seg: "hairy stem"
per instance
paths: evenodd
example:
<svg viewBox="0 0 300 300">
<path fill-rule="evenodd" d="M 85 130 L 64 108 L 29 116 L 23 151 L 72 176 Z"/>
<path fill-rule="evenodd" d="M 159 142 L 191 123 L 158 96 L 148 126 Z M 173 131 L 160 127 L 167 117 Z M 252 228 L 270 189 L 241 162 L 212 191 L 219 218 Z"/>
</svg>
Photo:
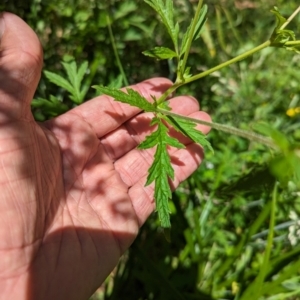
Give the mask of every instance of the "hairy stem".
<svg viewBox="0 0 300 300">
<path fill-rule="evenodd" d="M 177 114 L 167 110 L 159 108 L 157 108 L 157 111 L 163 114 L 183 119 L 194 122 L 195 123 L 203 125 L 206 125 L 214 129 L 216 129 L 227 133 L 236 135 L 247 139 L 252 141 L 257 142 L 274 149 L 278 149 L 274 142 L 269 138 L 253 132 L 242 130 L 237 128 L 222 124 L 211 122 L 201 120 L 192 118 Z"/>
<path fill-rule="evenodd" d="M 260 45 L 241 54 L 232 59 L 229 60 L 201 73 L 193 76 L 187 79 L 186 78 L 185 84 L 189 83 L 204 77 L 214 72 L 230 65 L 244 59 L 249 56 L 271 45 L 271 41 L 268 40 Z"/>
<path fill-rule="evenodd" d="M 169 89 L 167 89 L 157 101 L 157 103 L 158 105 L 165 101 L 171 94 L 177 90 L 177 88 L 178 88 L 184 84 L 185 83 L 179 82 L 178 83 L 174 83 Z"/>
</svg>

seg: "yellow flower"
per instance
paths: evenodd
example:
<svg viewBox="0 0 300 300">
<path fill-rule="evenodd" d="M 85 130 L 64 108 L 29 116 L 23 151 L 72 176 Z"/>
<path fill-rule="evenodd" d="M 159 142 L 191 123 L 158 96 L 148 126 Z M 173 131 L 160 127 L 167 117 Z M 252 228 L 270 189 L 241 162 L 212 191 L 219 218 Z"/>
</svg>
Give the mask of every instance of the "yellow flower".
<svg viewBox="0 0 300 300">
<path fill-rule="evenodd" d="M 238 293 L 239 289 L 239 284 L 235 281 L 233 281 L 231 285 L 232 290 L 232 294 L 235 295 Z"/>
<path fill-rule="evenodd" d="M 300 114 L 300 107 L 294 107 L 296 108 L 291 108 L 286 111 L 286 113 L 289 117 L 293 117 L 297 114 Z"/>
</svg>

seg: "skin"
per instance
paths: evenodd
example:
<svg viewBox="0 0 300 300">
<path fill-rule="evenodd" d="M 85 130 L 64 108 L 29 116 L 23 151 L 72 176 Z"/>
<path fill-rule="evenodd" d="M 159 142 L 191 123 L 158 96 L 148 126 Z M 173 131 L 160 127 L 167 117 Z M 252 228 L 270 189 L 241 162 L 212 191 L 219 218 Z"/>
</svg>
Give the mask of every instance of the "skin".
<svg viewBox="0 0 300 300">
<path fill-rule="evenodd" d="M 151 115 L 142 113 L 136 108 L 118 103 L 106 96 L 97 97 L 56 118 L 41 124 L 35 122 L 31 113 L 30 104 L 39 81 L 42 67 L 42 50 L 37 36 L 21 19 L 14 15 L 5 13 L 0 22 L 1 29 L 0 60 L 0 261 L 0 299 L 63 299 L 82 300 L 87 299 L 105 279 L 116 265 L 120 257 L 134 240 L 140 227 L 155 208 L 153 197 L 153 186 L 144 187 L 147 175 L 147 170 L 153 159 L 153 150 L 145 151 L 136 151 L 136 146 L 151 130 L 149 123 Z M 201 164 L 203 156 L 202 148 L 181 137 L 187 148 L 179 150 L 170 149 L 176 179 L 171 183 L 174 189 Z M 170 102 L 175 112 L 210 121 L 209 115 L 199 110 L 198 102 L 194 98 L 186 96 L 171 99 Z M 153 78 L 131 87 L 150 100 L 150 94 L 160 96 L 172 83 L 163 78 Z M 204 126 L 198 126 L 206 134 L 210 129 Z"/>
</svg>

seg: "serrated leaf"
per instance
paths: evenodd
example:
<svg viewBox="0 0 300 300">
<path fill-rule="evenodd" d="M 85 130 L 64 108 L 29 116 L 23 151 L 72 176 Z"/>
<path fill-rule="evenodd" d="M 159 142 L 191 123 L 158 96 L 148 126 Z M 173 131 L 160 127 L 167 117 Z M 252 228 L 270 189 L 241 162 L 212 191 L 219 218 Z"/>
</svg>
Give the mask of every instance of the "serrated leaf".
<svg viewBox="0 0 300 300">
<path fill-rule="evenodd" d="M 195 29 L 193 34 L 192 41 L 193 41 L 199 38 L 204 28 L 204 25 L 206 21 L 207 7 L 207 5 L 204 5 L 201 9 L 199 16 L 199 18 L 197 21 Z M 180 52 L 180 56 L 181 56 L 186 52 L 188 44 L 188 41 L 191 34 L 193 19 L 192 19 L 190 24 L 187 29 L 182 39 L 181 47 Z"/>
<path fill-rule="evenodd" d="M 204 29 L 204 26 L 207 20 L 206 16 L 207 14 L 208 8 L 206 4 L 204 4 L 200 12 L 200 14 L 196 27 L 194 34 L 193 40 L 198 40 L 196 39 L 200 38 L 201 34 Z"/>
<path fill-rule="evenodd" d="M 168 48 L 164 47 L 156 47 L 150 50 L 144 51 L 142 53 L 146 56 L 148 56 L 163 60 L 164 59 L 169 59 L 177 56 L 176 52 Z"/>
<path fill-rule="evenodd" d="M 181 149 L 181 148 L 185 148 L 185 146 L 176 139 L 169 136 L 166 136 L 166 141 L 168 145 L 173 147 Z"/>
<path fill-rule="evenodd" d="M 156 209 L 158 213 L 159 219 L 163 228 L 169 228 L 171 227 L 169 206 L 168 202 L 172 195 L 171 192 L 169 185 L 168 179 L 165 175 L 160 175 L 156 178 L 154 195 L 155 199 L 161 199 L 158 201 L 156 201 Z M 163 200 L 167 198 L 167 201 Z"/>
<path fill-rule="evenodd" d="M 286 22 L 286 18 L 282 16 L 277 7 L 275 6 L 271 11 L 274 15 L 275 13 L 276 19 L 276 28 L 274 29 L 280 29 L 281 26 Z"/>
<path fill-rule="evenodd" d="M 44 73 L 46 77 L 49 81 L 66 90 L 73 95 L 74 89 L 70 83 L 65 79 L 61 76 L 52 72 L 48 71 L 44 71 Z"/>
<path fill-rule="evenodd" d="M 112 80 L 109 84 L 108 87 L 112 88 L 119 89 L 122 87 L 123 81 L 123 76 L 124 75 L 120 74 Z"/>
<path fill-rule="evenodd" d="M 287 50 L 295 52 L 299 54 L 300 54 L 300 44 L 298 45 L 292 46 L 284 45 L 284 48 Z"/>
<path fill-rule="evenodd" d="M 150 135 L 146 137 L 145 141 L 140 144 L 139 147 L 141 149 L 148 149 L 157 146 L 156 151 L 154 156 L 154 160 L 151 166 L 148 171 L 148 175 L 146 185 L 148 185 L 155 181 L 154 195 L 156 206 L 161 224 L 162 227 L 167 228 L 171 227 L 170 223 L 169 210 L 168 202 L 172 195 L 168 179 L 174 179 L 174 170 L 171 164 L 171 160 L 167 150 L 167 146 L 171 146 L 179 148 L 183 148 L 185 146 L 176 139 L 169 136 L 168 133 L 169 130 L 165 124 L 163 124 L 162 120 L 158 118 L 155 118 L 155 122 L 157 125 L 157 129 Z"/>
<path fill-rule="evenodd" d="M 187 67 L 184 72 L 183 77 L 185 79 L 187 79 L 191 77 L 193 75 L 190 73 L 190 69 L 192 68 L 188 67 Z"/>
<path fill-rule="evenodd" d="M 292 30 L 282 29 L 282 27 L 287 20 L 282 16 L 277 7 L 274 7 L 274 9 L 270 11 L 276 16 L 276 26 L 270 38 L 272 47 L 273 46 L 280 47 L 285 47 L 284 45 L 286 42 L 291 41 L 295 41 L 296 37 L 295 33 Z M 288 47 L 286 47 L 289 50 L 295 50 Z"/>
<path fill-rule="evenodd" d="M 150 6 L 158 13 L 170 36 L 173 42 L 175 49 L 178 49 L 178 40 L 179 26 L 178 22 L 174 27 L 174 16 L 173 1 L 171 0 L 144 0 L 144 2 L 148 4 Z"/>
<path fill-rule="evenodd" d="M 148 4 L 150 6 L 158 13 L 159 13 L 159 8 L 157 4 L 157 1 L 155 0 L 144 0 L 144 2 Z"/>
<path fill-rule="evenodd" d="M 174 129 L 183 134 L 187 137 L 189 138 L 196 143 L 204 147 L 206 147 L 213 152 L 214 152 L 212 147 L 208 140 L 207 140 L 205 135 L 199 130 L 196 129 L 197 124 L 189 120 L 179 118 L 179 117 L 168 116 L 164 116 L 164 119 L 170 124 L 174 127 Z"/>
<path fill-rule="evenodd" d="M 159 107 L 168 111 L 171 111 L 171 109 L 169 101 L 166 101 L 162 102 L 160 105 L 159 103 Z"/>
<path fill-rule="evenodd" d="M 80 89 L 81 83 L 83 79 L 85 74 L 86 74 L 88 67 L 88 62 L 86 61 L 84 61 L 80 66 L 77 73 L 76 80 L 76 87 L 77 85 L 79 90 Z"/>
<path fill-rule="evenodd" d="M 72 101 L 78 104 L 82 103 L 87 92 L 89 87 L 87 86 L 81 89 L 82 81 L 88 67 L 88 63 L 84 62 L 77 71 L 77 63 L 73 61 L 68 63 L 66 62 L 61 62 L 64 68 L 67 75 L 68 80 L 57 74 L 48 71 L 44 71 L 45 76 L 53 83 L 60 87 L 61 87 L 68 91 L 71 95 L 69 96 Z"/>
<path fill-rule="evenodd" d="M 173 0 L 166 0 L 166 2 L 165 9 L 168 20 L 170 20 L 170 23 L 173 23 L 174 14 L 173 5 Z"/>
<path fill-rule="evenodd" d="M 288 30 L 286 29 L 282 30 L 278 29 L 273 34 L 271 38 L 272 46 L 286 47 L 285 46 L 284 44 L 289 41 L 295 41 L 296 37 L 294 32 L 292 30 Z"/>
<path fill-rule="evenodd" d="M 175 45 L 175 49 L 179 48 L 178 47 L 178 43 L 179 35 L 180 27 L 178 21 L 175 25 L 173 32 L 174 38 L 175 42 L 176 41 Z"/>
<path fill-rule="evenodd" d="M 68 106 L 60 101 L 55 97 L 51 95 L 50 94 L 50 99 L 38 98 L 33 99 L 31 103 L 31 106 L 35 108 L 39 108 L 47 114 L 51 116 L 56 116 L 65 112 L 68 110 Z"/>
<path fill-rule="evenodd" d="M 75 83 L 76 81 L 77 66 L 75 62 L 76 61 L 72 61 L 72 62 L 65 63 L 67 62 L 62 62 L 62 64 L 67 74 L 69 81 L 75 89 L 76 87 Z"/>
<path fill-rule="evenodd" d="M 70 98 L 76 103 L 82 103 L 86 94 L 86 89 L 81 89 L 82 81 L 88 67 L 88 62 L 86 61 L 82 63 L 78 69 L 77 70 L 77 65 L 75 61 L 73 61 L 69 63 L 64 62 L 62 63 L 64 68 L 66 72 L 70 83 L 73 87 L 74 89 L 71 97 Z"/>
<path fill-rule="evenodd" d="M 118 89 L 108 87 L 100 86 L 93 86 L 96 90 L 104 94 L 108 95 L 112 97 L 117 101 L 128 104 L 132 106 L 137 107 L 147 112 L 155 112 L 155 106 L 149 102 L 137 92 L 134 90 L 130 88 L 126 89 L 127 93 Z"/>
<path fill-rule="evenodd" d="M 162 139 L 161 142 L 162 143 L 178 148 L 184 148 L 185 146 L 176 139 L 169 136 L 168 133 L 169 129 L 163 124 L 159 118 L 156 117 L 152 119 L 151 124 L 152 125 L 158 125 L 158 126 L 157 130 L 153 131 L 151 135 L 147 136 L 143 142 L 137 147 L 140 149 L 147 149 L 151 148 L 155 146 L 159 143 L 160 139 Z"/>
</svg>

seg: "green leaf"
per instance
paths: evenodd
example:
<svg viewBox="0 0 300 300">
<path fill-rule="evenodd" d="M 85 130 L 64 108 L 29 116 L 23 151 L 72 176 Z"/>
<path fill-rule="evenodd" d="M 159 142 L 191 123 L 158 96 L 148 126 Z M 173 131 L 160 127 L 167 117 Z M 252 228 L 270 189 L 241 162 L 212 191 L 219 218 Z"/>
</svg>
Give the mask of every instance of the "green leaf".
<svg viewBox="0 0 300 300">
<path fill-rule="evenodd" d="M 187 67 L 184 72 L 183 77 L 185 79 L 187 79 L 191 77 L 192 75 L 190 72 L 191 67 Z"/>
<path fill-rule="evenodd" d="M 44 113 L 42 114 L 46 114 L 49 116 L 53 117 L 61 114 L 67 111 L 68 110 L 68 106 L 60 101 L 55 97 L 52 95 L 50 95 L 50 99 L 38 98 L 33 99 L 31 103 L 31 106 L 34 108 L 39 108 Z"/>
<path fill-rule="evenodd" d="M 81 92 L 81 86 L 83 78 L 88 68 L 88 62 L 86 61 L 81 64 L 78 70 L 77 69 L 77 65 L 75 61 L 73 61 L 69 63 L 64 62 L 62 63 L 64 68 L 66 71 L 69 80 L 74 89 L 73 90 L 72 96 L 70 98 L 76 103 L 82 103 L 84 99 L 86 92 L 87 91 L 82 90 Z"/>
<path fill-rule="evenodd" d="M 178 45 L 179 33 L 180 29 L 178 21 L 175 26 L 173 31 L 174 39 L 176 42 L 174 43 L 176 51 L 178 49 Z"/>
<path fill-rule="evenodd" d="M 213 152 L 214 152 L 212 147 L 208 140 L 207 140 L 205 135 L 199 130 L 196 129 L 197 124 L 189 120 L 184 119 L 177 117 L 171 116 L 167 116 L 168 115 L 164 116 L 164 118 L 167 122 L 173 126 L 175 130 L 182 133 L 184 135 L 189 138 L 196 143 L 204 147 L 206 147 Z"/>
<path fill-rule="evenodd" d="M 204 26 L 207 20 L 206 15 L 207 15 L 208 7 L 205 3 L 201 9 L 200 14 L 196 27 L 193 37 L 193 40 L 198 40 L 196 39 L 200 38 L 201 34 L 204 29 Z"/>
<path fill-rule="evenodd" d="M 271 160 L 270 165 L 270 170 L 273 175 L 277 177 L 277 178 L 282 184 L 287 185 L 289 181 L 294 181 L 299 187 L 300 185 L 300 163 L 299 150 L 297 149 L 291 149 L 291 150 L 284 154 L 285 155 L 280 155 Z"/>
<path fill-rule="evenodd" d="M 162 102 L 160 105 L 159 103 L 159 107 L 168 111 L 169 111 L 173 110 L 171 109 L 169 101 L 166 101 Z"/>
<path fill-rule="evenodd" d="M 123 76 L 124 75 L 120 74 L 112 80 L 110 82 L 108 86 L 108 87 L 112 88 L 119 89 L 122 87 L 123 81 Z"/>
<path fill-rule="evenodd" d="M 144 2 L 148 4 L 150 6 L 158 13 L 170 36 L 173 42 L 175 49 L 175 50 L 177 54 L 178 46 L 179 23 L 174 24 L 174 14 L 173 1 L 171 0 L 144 0 Z"/>
<path fill-rule="evenodd" d="M 282 16 L 277 7 L 275 6 L 271 11 L 274 15 L 275 13 L 276 19 L 276 26 L 275 30 L 280 29 L 280 28 L 287 20 L 286 18 Z"/>
<path fill-rule="evenodd" d="M 154 47 L 156 48 L 146 51 L 141 52 L 146 56 L 155 57 L 153 58 L 162 59 L 169 59 L 177 56 L 176 52 L 168 48 L 164 47 Z"/>
<path fill-rule="evenodd" d="M 168 134 L 168 130 L 167 126 L 162 123 L 162 120 L 157 117 L 156 117 L 152 119 L 151 124 L 152 125 L 158 125 L 158 127 L 156 131 L 152 132 L 152 134 L 146 137 L 146 139 L 137 147 L 140 149 L 148 149 L 153 147 L 158 144 L 159 139 L 162 138 L 162 142 L 174 147 L 179 148 L 184 148 L 185 146 L 176 139 L 169 136 Z"/>
<path fill-rule="evenodd" d="M 65 79 L 61 76 L 52 72 L 48 71 L 44 71 L 44 73 L 46 77 L 49 81 L 66 90 L 70 93 L 72 94 L 74 93 L 74 89 L 72 85 Z"/>
<path fill-rule="evenodd" d="M 295 41 L 295 44 L 290 44 L 292 45 L 288 44 L 289 45 L 285 44 L 284 47 L 285 49 L 291 51 L 293 51 L 299 54 L 300 54 L 300 41 Z"/>
<path fill-rule="evenodd" d="M 76 87 L 77 85 L 79 90 L 80 89 L 81 83 L 88 69 L 88 62 L 86 61 L 84 61 L 80 66 L 78 70 L 78 72 L 76 78 Z"/>
<path fill-rule="evenodd" d="M 148 185 L 155 181 L 154 196 L 159 217 L 162 227 L 166 228 L 170 228 L 169 206 L 168 203 L 172 195 L 168 179 L 174 179 L 174 170 L 171 164 L 171 160 L 167 150 L 167 146 L 172 146 L 178 148 L 184 148 L 184 145 L 176 139 L 169 136 L 168 133 L 169 130 L 162 120 L 158 118 L 154 118 L 153 123 L 157 124 L 157 129 L 151 135 L 147 136 L 145 140 L 139 145 L 138 149 L 148 149 L 157 146 L 156 151 L 154 156 L 154 160 L 151 166 L 148 171 L 148 175 L 146 185 Z"/>
<path fill-rule="evenodd" d="M 276 26 L 272 34 L 270 39 L 271 41 L 271 45 L 277 47 L 285 47 L 284 44 L 289 41 L 295 41 L 296 37 L 294 31 L 285 29 L 281 29 L 284 24 L 287 20 L 282 16 L 277 7 L 274 7 L 274 9 L 270 11 L 276 16 Z M 293 50 L 295 49 L 289 47 L 288 51 L 289 50 Z"/>
<path fill-rule="evenodd" d="M 115 10 L 113 17 L 114 21 L 115 20 L 122 18 L 123 18 L 131 13 L 132 13 L 136 12 L 138 7 L 137 7 L 136 3 L 127 1 L 123 1 L 125 2 L 121 2 L 121 3 L 117 10 Z"/>
<path fill-rule="evenodd" d="M 206 20 L 207 9 L 207 5 L 204 5 L 201 9 L 200 13 L 199 18 L 197 21 L 194 33 L 193 34 L 192 41 L 193 41 L 199 38 L 204 28 L 204 27 Z M 186 52 L 188 44 L 188 41 L 191 34 L 193 19 L 192 19 L 190 24 L 185 33 L 182 39 L 181 47 L 180 52 L 180 56 L 181 56 Z"/>
<path fill-rule="evenodd" d="M 78 104 L 82 103 L 88 90 L 88 87 L 81 88 L 83 78 L 88 68 L 88 62 L 85 61 L 77 71 L 77 66 L 76 62 L 72 61 L 73 62 L 63 62 L 62 64 L 66 72 L 68 80 L 57 74 L 48 71 L 44 71 L 45 76 L 49 79 L 49 81 L 66 90 L 70 93 L 70 99 L 74 102 Z"/>
<path fill-rule="evenodd" d="M 76 87 L 76 85 L 74 84 L 76 80 L 77 66 L 74 60 L 70 62 L 62 62 L 62 64 L 67 74 L 69 81 L 73 86 L 75 89 Z"/>
<path fill-rule="evenodd" d="M 107 87 L 102 86 L 98 85 L 100 86 L 93 86 L 97 91 L 110 96 L 114 98 L 117 101 L 128 104 L 132 106 L 137 107 L 147 112 L 153 112 L 156 110 L 154 105 L 147 101 L 147 99 L 143 97 L 137 92 L 134 90 L 130 88 L 126 89 L 127 93 L 118 89 Z"/>
<path fill-rule="evenodd" d="M 272 46 L 283 47 L 286 42 L 291 41 L 295 41 L 296 37 L 295 38 L 295 33 L 291 30 L 284 29 L 282 30 L 279 29 L 275 31 L 271 38 L 272 44 Z"/>
</svg>

